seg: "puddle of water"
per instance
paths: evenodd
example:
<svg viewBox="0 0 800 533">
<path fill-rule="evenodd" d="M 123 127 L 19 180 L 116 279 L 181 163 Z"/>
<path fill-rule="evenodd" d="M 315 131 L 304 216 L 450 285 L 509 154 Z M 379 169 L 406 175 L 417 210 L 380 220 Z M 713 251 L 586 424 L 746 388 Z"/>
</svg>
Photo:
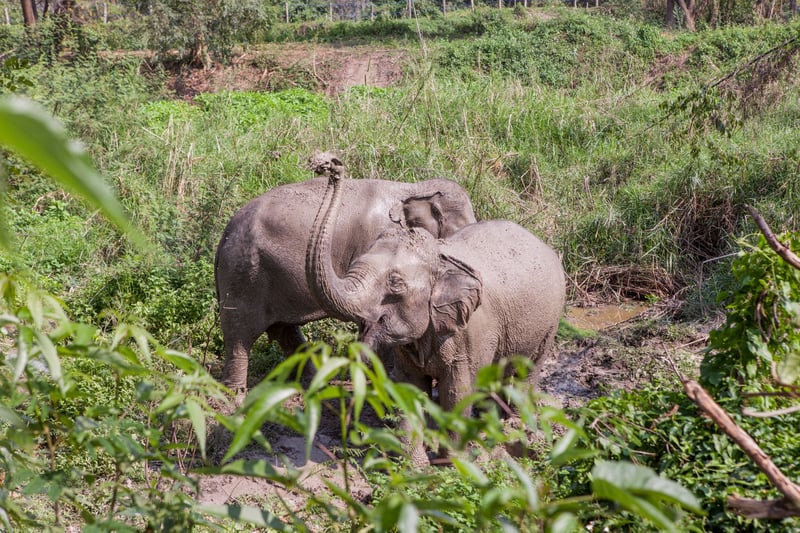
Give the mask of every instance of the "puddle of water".
<svg viewBox="0 0 800 533">
<path fill-rule="evenodd" d="M 567 310 L 566 318 L 569 323 L 579 328 L 598 331 L 629 319 L 641 313 L 647 309 L 647 305 L 631 302 L 619 304 L 600 305 L 593 307 L 569 307 Z"/>
</svg>

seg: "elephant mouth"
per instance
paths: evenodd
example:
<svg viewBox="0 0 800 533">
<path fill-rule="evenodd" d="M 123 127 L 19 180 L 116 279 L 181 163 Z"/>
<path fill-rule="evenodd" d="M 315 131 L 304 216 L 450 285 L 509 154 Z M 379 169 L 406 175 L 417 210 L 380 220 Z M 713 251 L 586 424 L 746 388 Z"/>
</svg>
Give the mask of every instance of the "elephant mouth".
<svg viewBox="0 0 800 533">
<path fill-rule="evenodd" d="M 386 321 L 386 317 L 382 317 L 375 321 L 369 321 L 361 320 L 359 323 L 360 336 L 359 337 L 360 342 L 368 345 L 374 350 L 380 350 L 391 349 L 400 345 L 407 344 L 410 340 L 403 338 L 393 338 L 387 332 Z"/>
<path fill-rule="evenodd" d="M 424 370 L 426 365 L 426 360 L 424 352 L 420 348 L 416 342 L 412 344 L 400 344 L 396 349 L 398 354 L 413 362 L 417 367 Z"/>
</svg>

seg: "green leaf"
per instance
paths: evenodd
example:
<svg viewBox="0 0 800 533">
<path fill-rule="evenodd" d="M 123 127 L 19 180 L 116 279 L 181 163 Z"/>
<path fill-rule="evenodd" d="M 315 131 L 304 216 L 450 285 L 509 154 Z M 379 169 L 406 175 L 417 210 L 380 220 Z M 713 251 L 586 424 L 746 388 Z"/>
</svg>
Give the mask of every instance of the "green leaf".
<svg viewBox="0 0 800 533">
<path fill-rule="evenodd" d="M 472 480 L 480 487 L 486 487 L 490 484 L 489 480 L 480 468 L 472 462 L 463 460 L 457 457 L 452 457 L 451 462 L 462 475 L 464 477 Z"/>
<path fill-rule="evenodd" d="M 563 436 L 553 447 L 550 454 L 550 461 L 553 466 L 560 466 L 576 460 L 588 458 L 597 454 L 597 452 L 589 449 L 579 447 L 581 438 L 584 434 L 582 429 L 569 429 Z"/>
<path fill-rule="evenodd" d="M 785 359 L 777 366 L 777 373 L 782 383 L 793 384 L 800 378 L 800 353 L 796 352 L 793 352 L 786 355 Z"/>
<path fill-rule="evenodd" d="M 703 512 L 698 501 L 691 492 L 674 482 L 659 476 L 650 468 L 626 462 L 610 462 L 605 461 L 597 463 L 592 470 L 592 488 L 596 497 L 614 501 L 630 511 L 652 522 L 662 530 L 677 531 L 676 526 L 664 512 L 662 501 L 671 502 L 691 511 L 702 514 Z"/>
<path fill-rule="evenodd" d="M 0 98 L 0 143 L 28 160 L 41 170 L 55 179 L 65 188 L 83 197 L 94 207 L 98 209 L 139 247 L 145 249 L 150 246 L 145 236 L 133 226 L 112 191 L 93 167 L 83 147 L 77 142 L 69 138 L 63 124 L 52 117 L 39 105 L 28 99 L 13 94 Z"/>
<path fill-rule="evenodd" d="M 223 459 L 225 463 L 247 445 L 253 435 L 267 419 L 271 412 L 283 402 L 301 391 L 297 384 L 287 384 L 263 382 L 250 391 L 246 398 L 241 411 L 247 414 L 236 431 L 232 442 Z"/>
<path fill-rule="evenodd" d="M 524 490 L 529 509 L 527 510 L 530 512 L 537 512 L 539 507 L 538 498 L 538 493 L 535 485 L 526 471 L 515 461 L 509 458 L 506 462 L 512 470 L 519 481 Z"/>
<path fill-rule="evenodd" d="M 56 348 L 49 337 L 39 330 L 35 330 L 34 333 L 40 350 L 47 363 L 52 379 L 57 383 L 62 394 L 66 393 L 66 386 L 64 381 L 59 357 L 57 353 Z"/>
<path fill-rule="evenodd" d="M 314 397 L 310 398 L 306 398 L 305 410 L 307 418 L 307 422 L 305 430 L 305 458 L 307 462 L 310 459 L 313 440 L 319 427 L 321 419 L 321 403 L 319 399 Z"/>
<path fill-rule="evenodd" d="M 363 437 L 360 441 L 360 443 L 367 444 L 374 444 L 383 451 L 389 453 L 397 453 L 402 454 L 404 449 L 402 442 L 389 430 L 378 428 L 366 428 Z"/>
<path fill-rule="evenodd" d="M 201 406 L 192 398 L 188 398 L 185 403 L 185 406 L 187 411 L 199 445 L 203 460 L 206 456 L 206 423 L 205 414 Z"/>
<path fill-rule="evenodd" d="M 33 332 L 28 326 L 21 326 L 18 328 L 16 361 L 14 363 L 14 372 L 12 380 L 15 384 L 20 379 L 27 366 L 30 349 L 32 344 Z"/>
<path fill-rule="evenodd" d="M 411 503 L 406 502 L 400 507 L 397 524 L 397 527 L 400 532 L 411 533 L 417 533 L 419 525 L 420 514 L 417 508 Z"/>
<path fill-rule="evenodd" d="M 296 476 L 289 473 L 283 473 L 278 470 L 268 461 L 264 459 L 254 460 L 244 460 L 240 459 L 223 465 L 204 467 L 191 470 L 197 474 L 212 475 L 232 475 L 261 478 L 282 483 L 288 487 L 292 485 L 296 482 Z M 299 471 L 294 473 L 299 474 Z"/>
<path fill-rule="evenodd" d="M 258 526 L 286 532 L 295 531 L 294 527 L 280 520 L 279 518 L 269 511 L 250 506 L 230 505 L 201 504 L 194 507 L 195 511 L 202 514 L 207 514 L 223 518 L 228 518 L 237 521 L 243 521 Z"/>
<path fill-rule="evenodd" d="M 571 533 L 580 530 L 580 525 L 575 515 L 571 513 L 560 513 L 546 528 L 546 533 Z"/>
<path fill-rule="evenodd" d="M 33 325 L 37 328 L 42 328 L 45 319 L 44 312 L 44 308 L 41 296 L 37 291 L 32 291 L 27 294 L 26 303 L 27 309 L 30 314 Z"/>
<path fill-rule="evenodd" d="M 13 427 L 23 428 L 27 425 L 23 421 L 12 409 L 4 405 L 0 405 L 0 421 Z"/>
<path fill-rule="evenodd" d="M 308 388 L 308 395 L 312 394 L 323 386 L 343 367 L 349 364 L 349 360 L 344 358 L 336 357 L 327 360 L 323 364 L 316 372 Z"/>
<path fill-rule="evenodd" d="M 157 354 L 166 361 L 188 374 L 193 374 L 199 372 L 205 373 L 205 370 L 199 362 L 193 358 L 181 352 L 165 349 L 157 349 Z"/>
<path fill-rule="evenodd" d="M 360 420 L 361 412 L 364 405 L 367 393 L 367 383 L 366 376 L 362 367 L 358 365 L 353 365 L 351 372 L 351 379 L 354 407 L 353 416 L 356 421 Z"/>
</svg>

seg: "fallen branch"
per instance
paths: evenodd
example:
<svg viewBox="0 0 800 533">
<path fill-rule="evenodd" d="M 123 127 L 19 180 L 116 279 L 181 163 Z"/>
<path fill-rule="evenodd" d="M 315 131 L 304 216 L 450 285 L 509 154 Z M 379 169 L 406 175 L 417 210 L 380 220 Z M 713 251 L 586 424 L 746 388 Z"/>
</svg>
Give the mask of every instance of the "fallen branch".
<svg viewBox="0 0 800 533">
<path fill-rule="evenodd" d="M 688 397 L 694 401 L 714 422 L 718 426 L 751 458 L 772 483 L 785 497 L 780 500 L 763 501 L 743 499 L 737 496 L 733 496 L 728 499 L 728 504 L 732 510 L 749 518 L 768 518 L 772 519 L 785 518 L 789 516 L 800 516 L 800 487 L 787 478 L 751 437 L 735 423 L 731 417 L 721 408 L 700 384 L 692 380 L 683 380 L 684 388 Z"/>
<path fill-rule="evenodd" d="M 737 513 L 751 519 L 781 519 L 799 516 L 797 508 L 793 507 L 790 501 L 786 498 L 774 500 L 760 500 L 744 498 L 734 495 L 728 498 L 727 503 L 729 507 Z"/>
</svg>

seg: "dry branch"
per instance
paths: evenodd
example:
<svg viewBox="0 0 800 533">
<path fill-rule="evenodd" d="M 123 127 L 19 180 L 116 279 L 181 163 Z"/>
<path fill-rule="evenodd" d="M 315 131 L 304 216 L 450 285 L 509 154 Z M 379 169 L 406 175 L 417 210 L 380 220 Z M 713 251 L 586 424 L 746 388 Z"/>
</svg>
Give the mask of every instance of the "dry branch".
<svg viewBox="0 0 800 533">
<path fill-rule="evenodd" d="M 728 505 L 736 512 L 750 518 L 766 518 L 775 519 L 790 516 L 800 516 L 800 487 L 787 478 L 751 437 L 735 423 L 731 417 L 721 408 L 700 384 L 692 380 L 685 380 L 683 383 L 687 396 L 691 399 L 753 460 L 761 471 L 765 473 L 773 484 L 785 497 L 780 500 L 763 501 L 743 499 L 736 496 L 728 498 Z"/>
<path fill-rule="evenodd" d="M 793 507 L 790 501 L 785 498 L 774 500 L 762 500 L 743 498 L 733 495 L 728 498 L 727 502 L 729 507 L 739 514 L 751 519 L 781 519 L 799 516 L 797 508 Z"/>
<path fill-rule="evenodd" d="M 745 205 L 745 207 L 755 222 L 766 239 L 769 246 L 782 258 L 793 267 L 800 270 L 800 257 L 793 253 L 789 248 L 779 241 L 771 230 L 763 217 L 750 205 Z"/>
</svg>

